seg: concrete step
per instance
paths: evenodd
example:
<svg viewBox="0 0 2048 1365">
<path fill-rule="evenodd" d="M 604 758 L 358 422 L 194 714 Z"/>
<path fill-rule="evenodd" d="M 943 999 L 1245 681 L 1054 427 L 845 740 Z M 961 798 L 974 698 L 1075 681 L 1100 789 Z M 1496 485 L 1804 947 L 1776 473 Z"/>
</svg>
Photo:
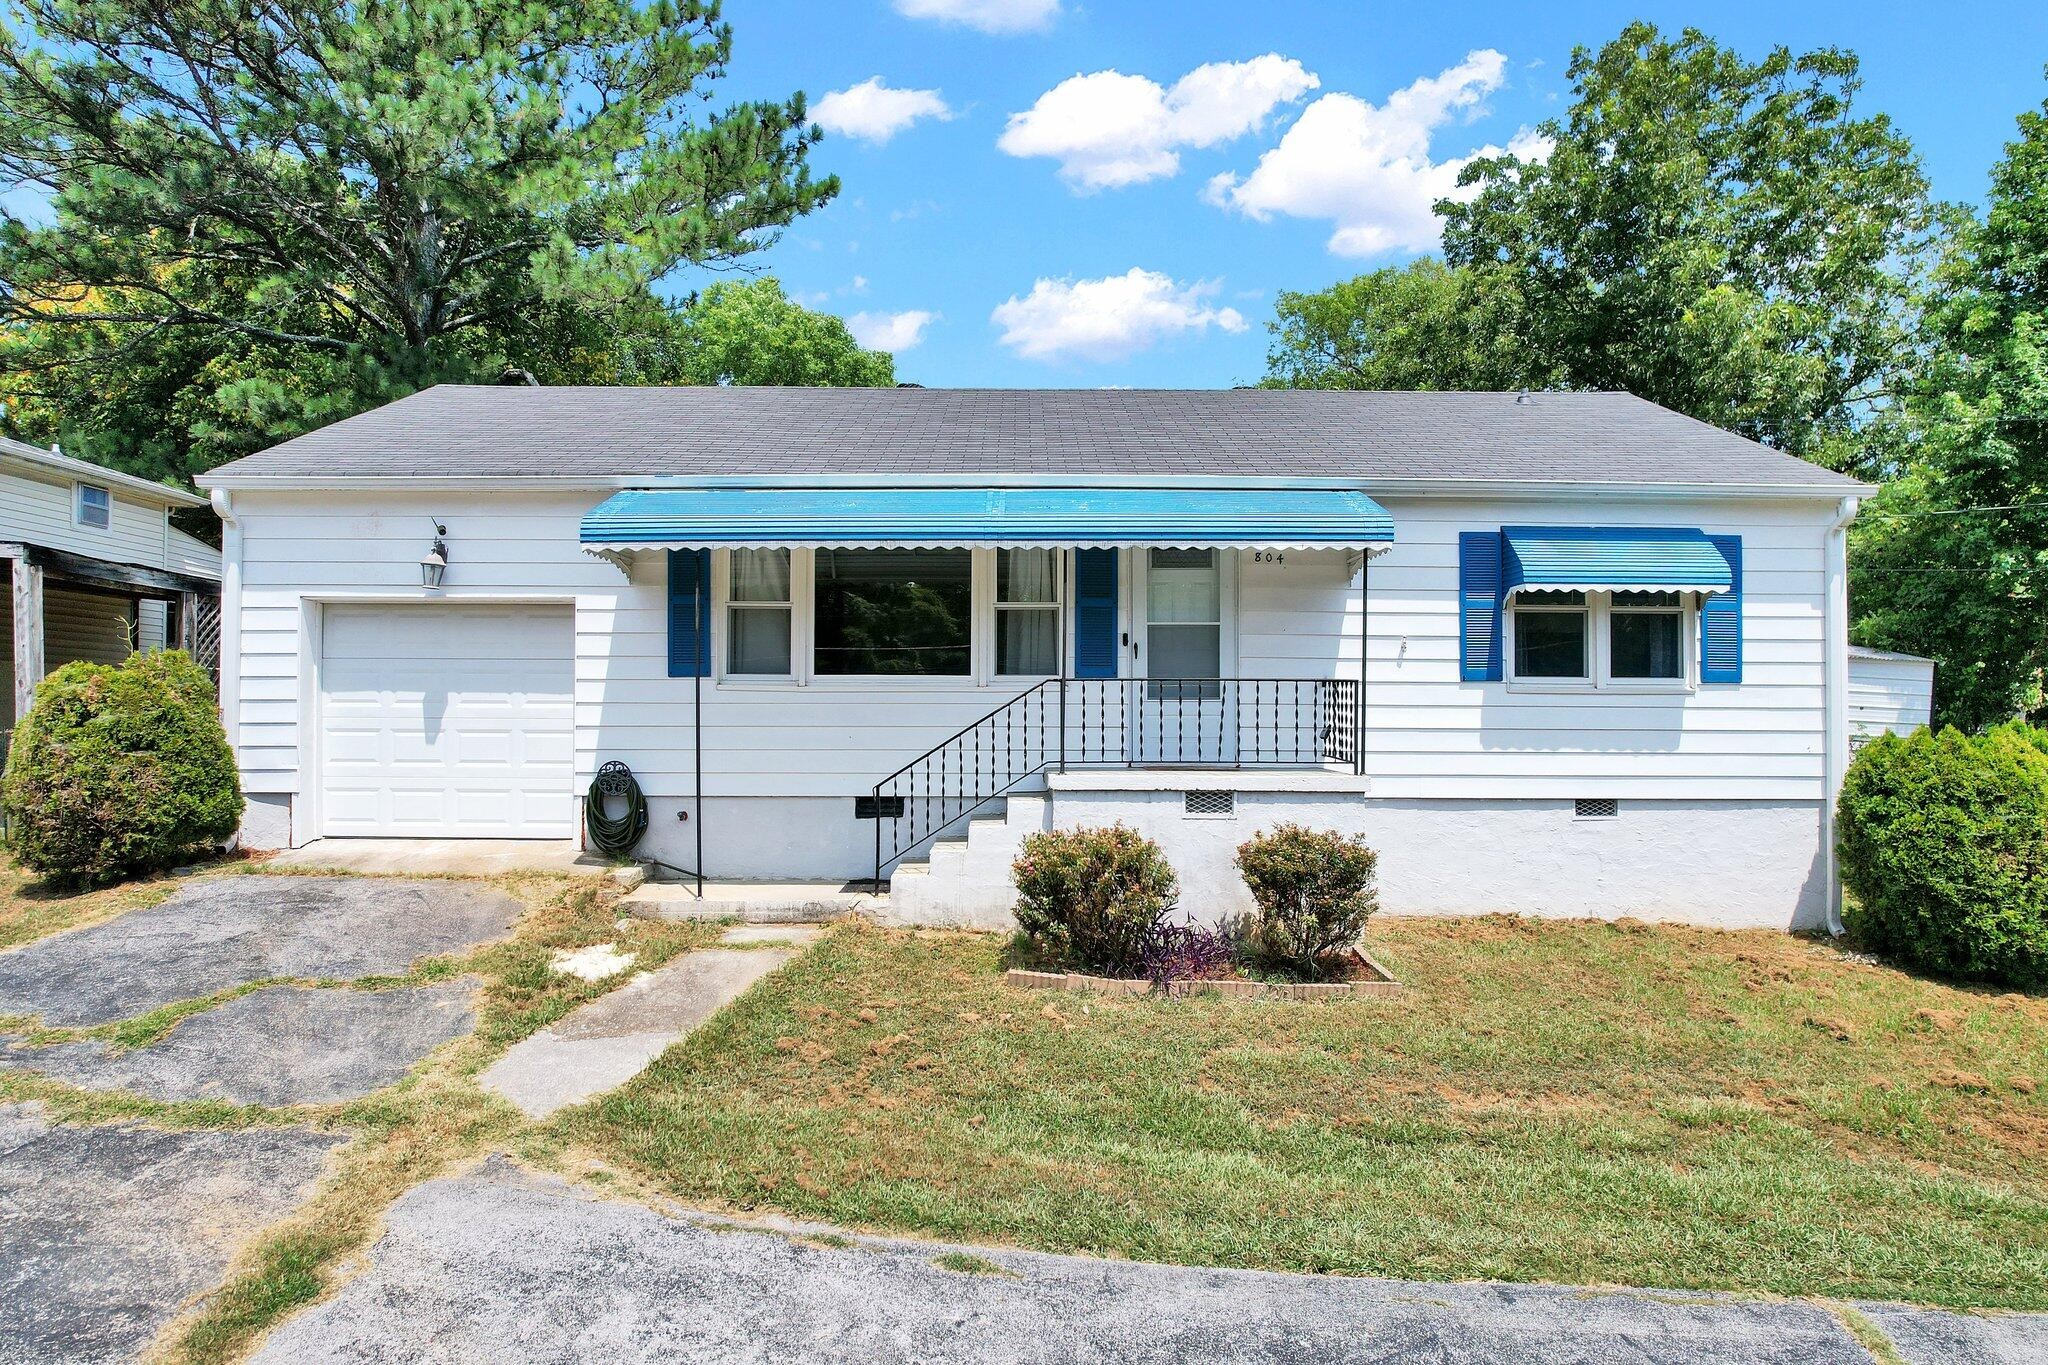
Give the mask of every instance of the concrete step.
<svg viewBox="0 0 2048 1365">
<path fill-rule="evenodd" d="M 682 920 L 735 918 L 750 923 L 823 923 L 851 913 L 876 914 L 888 903 L 886 894 L 878 896 L 862 884 L 829 881 L 756 882 L 707 882 L 701 899 L 693 883 L 649 882 L 621 899 L 620 905 L 629 913 L 651 918 Z"/>
</svg>

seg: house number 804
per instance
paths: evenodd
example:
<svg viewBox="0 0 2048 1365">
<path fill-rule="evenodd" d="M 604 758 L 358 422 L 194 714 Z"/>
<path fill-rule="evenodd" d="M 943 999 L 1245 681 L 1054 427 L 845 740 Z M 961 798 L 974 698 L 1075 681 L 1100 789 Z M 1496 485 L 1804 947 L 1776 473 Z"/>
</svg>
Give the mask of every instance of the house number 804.
<svg viewBox="0 0 2048 1365">
<path fill-rule="evenodd" d="M 1284 552 L 1268 551 L 1254 551 L 1254 563 L 1284 564 L 1285 560 Z"/>
</svg>

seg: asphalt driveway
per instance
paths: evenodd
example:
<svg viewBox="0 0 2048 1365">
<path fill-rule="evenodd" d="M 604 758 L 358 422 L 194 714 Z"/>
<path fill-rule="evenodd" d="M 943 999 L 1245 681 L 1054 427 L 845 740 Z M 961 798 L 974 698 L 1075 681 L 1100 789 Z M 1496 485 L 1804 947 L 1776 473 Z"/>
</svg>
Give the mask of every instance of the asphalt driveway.
<svg viewBox="0 0 2048 1365">
<path fill-rule="evenodd" d="M 397 1201 L 364 1272 L 337 1295 L 277 1329 L 254 1359 L 271 1365 L 316 1365 L 399 1360 L 570 1362 L 975 1362 L 1293 1362 L 1518 1362 L 1629 1365 L 1680 1361 L 1759 1365 L 1868 1365 L 1873 1356 L 1821 1306 L 1702 1294 L 1495 1284 L 1435 1284 L 1174 1267 L 782 1230 L 607 1200 L 495 1159 L 469 1175 L 423 1184 Z M 2048 1359 L 2048 1317 L 1979 1318 L 1919 1313 L 1922 1331 L 1905 1355 L 1917 1365 L 2011 1365 Z"/>
<path fill-rule="evenodd" d="M 343 1138 L 296 1128 L 172 1133 L 136 1125 L 86 1127 L 51 1124 L 34 1105 L 0 1105 L 0 1363 L 126 1361 L 139 1353 L 186 1299 L 217 1284 L 240 1243 L 309 1197 L 329 1152 Z"/>
<path fill-rule="evenodd" d="M 347 1139 L 303 1127 L 180 1132 L 133 1124 L 93 1126 L 54 1124 L 37 1105 L 0 1105 L 0 1363 L 133 1359 L 192 1296 L 217 1285 L 238 1247 L 311 1197 L 330 1150 Z M 159 905 L 0 953 L 0 1015 L 30 1015 L 56 1026 L 83 1026 L 134 1018 L 158 1007 L 273 978 L 333 981 L 402 974 L 421 956 L 460 951 L 507 934 L 524 906 L 499 891 L 460 882 L 253 875 L 192 883 Z M 273 984 L 191 1015 L 148 1046 L 122 1050 L 92 1038 L 33 1047 L 0 1036 L 0 1068 L 40 1073 L 93 1091 L 117 1091 L 165 1101 L 212 1099 L 269 1106 L 337 1103 L 394 1083 L 435 1047 L 474 1028 L 474 978 L 370 990 Z"/>
<path fill-rule="evenodd" d="M 95 925 L 51 936 L 0 955 L 0 1015 L 37 1015 L 49 1026 L 85 1027 L 131 1018 L 170 1003 L 206 997 L 231 987 L 274 978 L 347 979 L 403 973 L 417 958 L 460 950 L 505 935 L 524 908 L 515 898 L 492 888 L 452 881 L 306 876 L 243 875 L 191 883 L 160 904 Z"/>
</svg>

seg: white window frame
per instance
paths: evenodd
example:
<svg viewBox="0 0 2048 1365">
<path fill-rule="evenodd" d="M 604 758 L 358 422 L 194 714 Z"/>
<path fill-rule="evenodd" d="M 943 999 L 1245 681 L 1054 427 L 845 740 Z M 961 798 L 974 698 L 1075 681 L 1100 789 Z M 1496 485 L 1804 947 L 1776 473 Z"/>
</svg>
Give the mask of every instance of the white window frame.
<svg viewBox="0 0 2048 1365">
<path fill-rule="evenodd" d="M 713 555 L 713 601 L 719 606 L 714 623 L 712 643 L 717 655 L 716 677 L 721 681 L 729 678 L 738 682 L 788 685 L 801 682 L 806 660 L 800 657 L 800 604 L 810 595 L 803 585 L 809 583 L 809 550 L 789 549 L 790 597 L 786 604 L 734 600 L 732 596 L 732 550 L 720 550 Z M 737 610 L 771 610 L 786 609 L 790 618 L 790 670 L 780 674 L 739 673 L 732 669 L 730 654 L 733 639 L 732 613 Z"/>
<path fill-rule="evenodd" d="M 986 608 L 984 613 L 981 595 L 976 594 L 976 616 L 987 615 L 986 633 L 976 629 L 977 668 L 974 672 L 978 686 L 1029 686 L 1056 676 L 1067 651 L 1060 636 L 1066 620 L 1065 599 L 1069 565 L 1067 552 L 1053 547 L 1020 547 L 1053 549 L 1053 597 L 1051 602 L 1006 604 L 1000 600 L 999 548 L 977 552 L 976 574 L 978 587 L 983 578 L 986 582 Z M 1055 624 L 1054 671 L 1045 673 L 998 673 L 999 650 L 998 639 L 1004 611 L 1051 611 Z M 979 560 L 986 555 L 985 567 Z"/>
<path fill-rule="evenodd" d="M 1547 605 L 1538 598 L 1510 597 L 1506 603 L 1503 637 L 1503 665 L 1509 690 L 1527 693 L 1688 693 L 1696 690 L 1698 674 L 1698 593 L 1681 593 L 1678 607 L 1682 664 L 1680 677 L 1667 679 L 1614 677 L 1611 667 L 1611 624 L 1614 614 L 1669 612 L 1665 607 L 1614 607 L 1611 590 L 1586 591 L 1584 605 Z M 1588 626 L 1587 674 L 1584 678 L 1520 677 L 1515 670 L 1517 617 L 1521 612 L 1584 613 Z"/>
<path fill-rule="evenodd" d="M 74 523 L 79 526 L 99 530 L 111 529 L 113 510 L 113 497 L 109 487 L 84 481 L 74 483 Z M 95 522 L 86 516 L 86 499 L 88 492 L 97 493 L 103 500 L 100 514 L 105 520 Z"/>
</svg>

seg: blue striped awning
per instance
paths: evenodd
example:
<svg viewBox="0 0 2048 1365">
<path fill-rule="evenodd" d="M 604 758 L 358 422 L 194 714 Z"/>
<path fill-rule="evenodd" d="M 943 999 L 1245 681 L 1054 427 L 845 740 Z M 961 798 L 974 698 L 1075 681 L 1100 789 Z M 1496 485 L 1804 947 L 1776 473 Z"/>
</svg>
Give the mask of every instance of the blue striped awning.
<svg viewBox="0 0 2048 1365">
<path fill-rule="evenodd" d="M 1719 593 L 1730 591 L 1736 579 L 1726 556 L 1703 531 L 1693 528 L 1509 526 L 1502 529 L 1506 553 L 1502 580 L 1505 591 L 1595 591 L 1612 590 Z"/>
<path fill-rule="evenodd" d="M 749 547 L 951 548 L 969 546 L 1127 546 L 1383 549 L 1393 541 L 1393 519 L 1381 505 L 1357 489 L 1312 486 L 1205 486 L 921 487 L 669 487 L 621 491 L 587 513 L 580 526 L 583 545 L 614 550 Z"/>
</svg>

